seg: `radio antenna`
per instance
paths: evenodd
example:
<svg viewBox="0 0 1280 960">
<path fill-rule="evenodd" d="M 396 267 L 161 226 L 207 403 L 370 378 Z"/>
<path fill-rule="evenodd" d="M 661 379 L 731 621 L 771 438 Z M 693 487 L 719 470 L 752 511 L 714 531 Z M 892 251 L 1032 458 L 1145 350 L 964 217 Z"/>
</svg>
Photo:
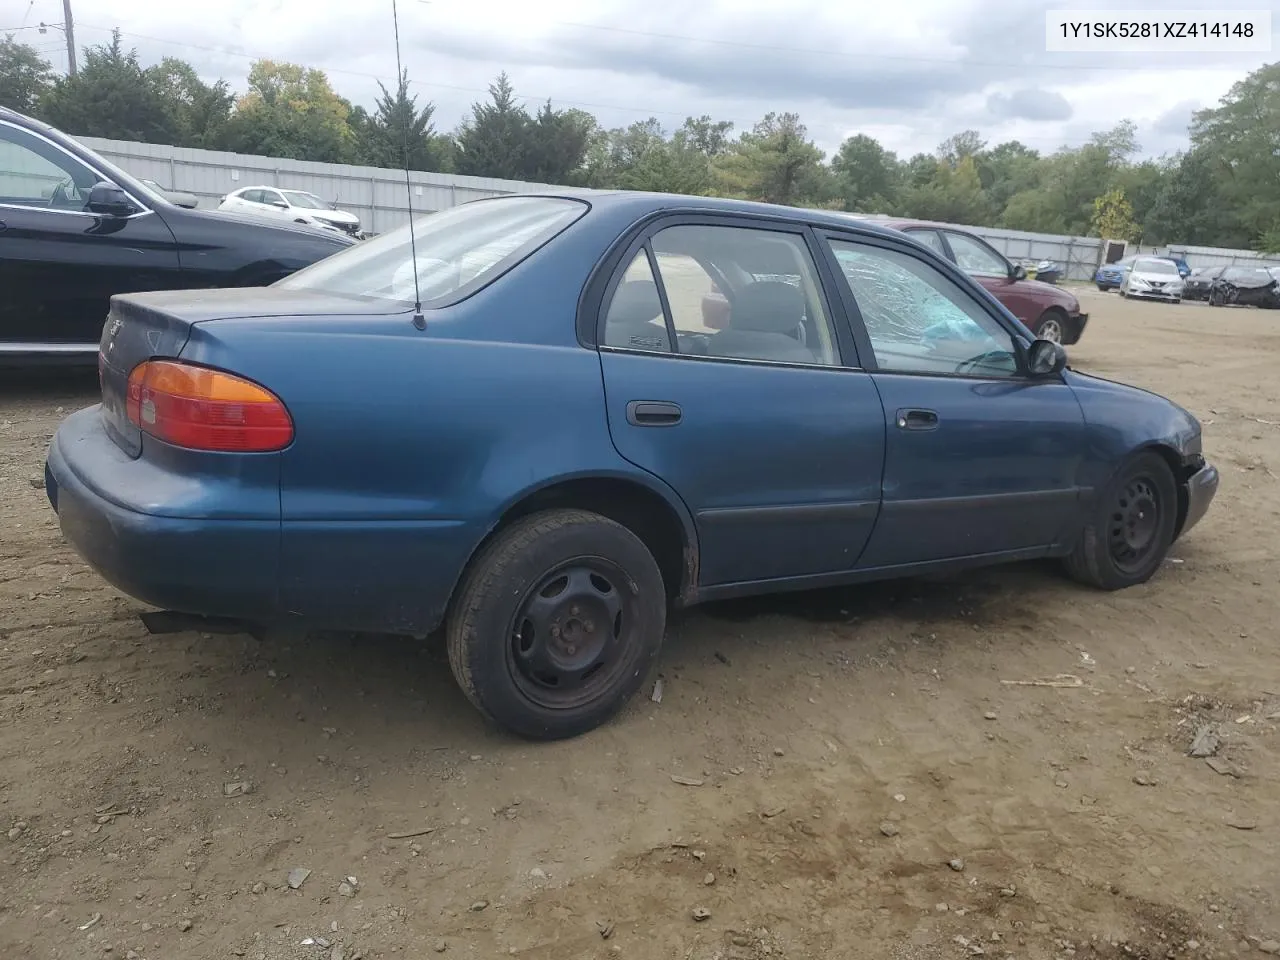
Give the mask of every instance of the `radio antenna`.
<svg viewBox="0 0 1280 960">
<path fill-rule="evenodd" d="M 410 180 L 409 119 L 406 112 L 402 110 L 403 141 L 404 147 L 403 159 L 409 222 L 415 300 L 413 322 L 415 328 L 422 330 L 426 329 L 426 321 L 422 309 L 419 281 L 412 197 L 412 189 Z M 395 43 L 398 93 L 405 92 L 406 77 L 402 69 L 397 7 L 396 0 L 392 0 L 392 8 Z"/>
</svg>

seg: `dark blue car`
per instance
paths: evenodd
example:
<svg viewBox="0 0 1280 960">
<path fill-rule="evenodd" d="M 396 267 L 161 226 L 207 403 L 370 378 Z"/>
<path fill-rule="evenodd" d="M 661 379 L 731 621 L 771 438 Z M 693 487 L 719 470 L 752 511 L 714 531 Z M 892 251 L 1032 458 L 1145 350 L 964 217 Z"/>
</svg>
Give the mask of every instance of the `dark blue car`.
<svg viewBox="0 0 1280 960">
<path fill-rule="evenodd" d="M 46 468 L 47 492 L 67 539 L 109 582 L 142 601 L 177 613 L 263 624 L 428 635 L 442 627 L 456 679 L 478 709 L 511 731 L 533 738 L 571 737 L 603 722 L 640 687 L 658 655 L 669 609 L 734 596 L 832 585 L 1056 556 L 1076 579 L 1109 590 L 1151 578 L 1173 542 L 1204 516 L 1219 476 L 1202 457 L 1199 421 L 1161 396 L 1067 370 L 1061 345 L 1035 340 L 996 300 L 951 263 L 899 232 L 834 215 L 726 200 L 614 193 L 516 196 L 467 203 L 342 252 L 267 288 L 117 295 L 100 339 L 101 404 L 70 415 L 53 438 Z"/>
</svg>

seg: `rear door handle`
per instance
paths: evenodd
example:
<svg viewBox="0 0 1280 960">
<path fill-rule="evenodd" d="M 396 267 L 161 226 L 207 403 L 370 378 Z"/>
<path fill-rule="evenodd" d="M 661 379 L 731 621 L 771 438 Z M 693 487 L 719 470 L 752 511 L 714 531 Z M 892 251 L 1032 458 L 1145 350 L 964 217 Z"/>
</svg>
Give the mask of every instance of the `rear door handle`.
<svg viewBox="0 0 1280 960">
<path fill-rule="evenodd" d="M 637 426 L 669 426 L 678 424 L 682 418 L 682 409 L 676 404 L 671 402 L 655 401 L 632 401 L 627 404 L 626 412 L 628 423 Z"/>
<path fill-rule="evenodd" d="M 935 411 L 924 409 L 909 409 L 905 408 L 897 411 L 896 416 L 896 424 L 898 428 L 906 430 L 925 431 L 935 429 L 939 423 L 939 416 Z"/>
</svg>

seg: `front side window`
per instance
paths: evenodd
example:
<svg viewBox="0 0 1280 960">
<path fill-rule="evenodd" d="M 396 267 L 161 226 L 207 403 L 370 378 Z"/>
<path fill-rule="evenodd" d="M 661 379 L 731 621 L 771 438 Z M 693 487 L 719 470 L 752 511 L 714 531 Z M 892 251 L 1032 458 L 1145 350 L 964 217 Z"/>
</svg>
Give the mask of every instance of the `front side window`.
<svg viewBox="0 0 1280 960">
<path fill-rule="evenodd" d="M 326 258 L 275 283 L 278 288 L 316 291 L 413 304 L 415 297 L 413 248 L 416 244 L 418 285 L 423 302 L 445 298 L 469 283 L 491 281 L 524 256 L 562 232 L 589 210 L 584 202 L 564 198 L 529 196 L 473 201 L 416 219 L 411 243 L 409 224 Z"/>
<path fill-rule="evenodd" d="M 839 351 L 809 250 L 801 236 L 774 230 L 706 225 L 680 225 L 661 230 L 649 241 L 659 276 L 654 278 L 643 248 L 632 262 L 605 313 L 604 345 L 712 357 L 806 364 L 839 365 Z M 660 283 L 667 300 L 676 343 L 670 344 L 660 300 L 635 283 Z"/>
<path fill-rule="evenodd" d="M 1014 338 L 966 292 L 933 267 L 903 252 L 849 241 L 833 240 L 829 242 L 861 315 L 878 365 L 884 371 L 980 377 L 1015 377 L 1019 371 Z"/>
<path fill-rule="evenodd" d="M 40 138 L 16 127 L 0 124 L 0 204 L 5 204 L 54 210 L 84 212 L 91 188 L 101 179 L 89 167 Z"/>
<path fill-rule="evenodd" d="M 970 274 L 1003 277 L 1008 276 L 1008 265 L 994 250 L 969 235 L 948 231 L 947 238 L 955 257 L 956 264 L 964 271 Z"/>
</svg>

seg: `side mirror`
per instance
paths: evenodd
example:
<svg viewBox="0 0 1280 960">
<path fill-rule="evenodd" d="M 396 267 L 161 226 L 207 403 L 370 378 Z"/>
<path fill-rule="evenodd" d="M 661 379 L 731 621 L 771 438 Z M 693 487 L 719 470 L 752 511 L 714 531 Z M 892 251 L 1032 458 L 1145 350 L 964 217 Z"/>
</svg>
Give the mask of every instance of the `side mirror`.
<svg viewBox="0 0 1280 960">
<path fill-rule="evenodd" d="M 1028 350 L 1027 357 L 1028 371 L 1032 377 L 1041 378 L 1058 375 L 1067 365 L 1067 354 L 1062 345 L 1056 342 L 1044 339 L 1038 339 L 1033 342 Z"/>
<path fill-rule="evenodd" d="M 138 211 L 128 196 L 121 188 L 110 182 L 102 181 L 97 183 L 91 188 L 85 208 L 91 212 L 113 217 L 126 217 Z"/>
<path fill-rule="evenodd" d="M 1016 281 L 1026 279 L 1027 274 L 1025 268 L 1020 264 L 1014 264 L 1010 276 L 1012 280 Z"/>
</svg>

